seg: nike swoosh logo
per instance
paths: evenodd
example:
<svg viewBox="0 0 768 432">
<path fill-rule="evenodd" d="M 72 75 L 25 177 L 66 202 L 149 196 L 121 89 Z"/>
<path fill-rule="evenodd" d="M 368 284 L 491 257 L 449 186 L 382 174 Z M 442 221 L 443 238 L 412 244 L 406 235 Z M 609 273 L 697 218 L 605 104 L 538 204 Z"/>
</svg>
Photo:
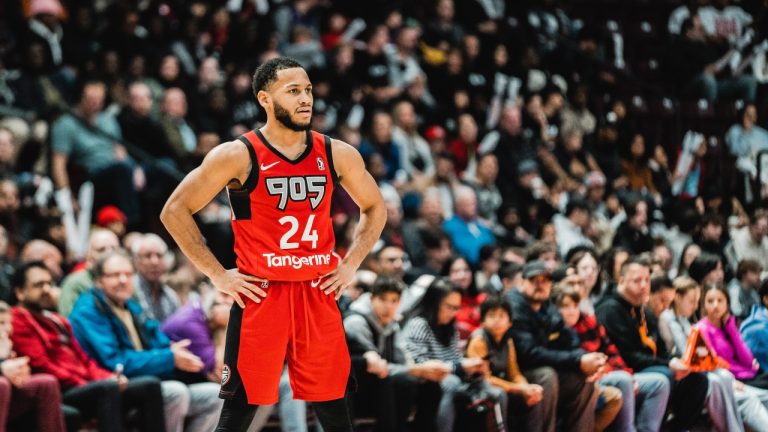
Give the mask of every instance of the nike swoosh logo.
<svg viewBox="0 0 768 432">
<path fill-rule="evenodd" d="M 310 285 L 314 288 L 318 286 L 320 284 L 321 280 L 319 277 L 316 281 L 312 280 L 311 282 L 310 280 Z"/>
<path fill-rule="evenodd" d="M 278 161 L 268 165 L 264 165 L 263 162 L 260 166 L 262 171 L 265 171 L 278 164 L 280 162 Z"/>
</svg>

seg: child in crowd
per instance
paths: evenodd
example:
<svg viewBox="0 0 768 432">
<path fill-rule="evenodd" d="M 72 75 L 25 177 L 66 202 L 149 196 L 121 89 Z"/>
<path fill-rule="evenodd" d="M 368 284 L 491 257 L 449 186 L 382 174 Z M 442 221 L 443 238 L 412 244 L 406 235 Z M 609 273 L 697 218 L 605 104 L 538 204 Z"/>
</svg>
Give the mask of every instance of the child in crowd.
<svg viewBox="0 0 768 432">
<path fill-rule="evenodd" d="M 556 407 L 552 402 L 551 392 L 556 391 L 554 380 L 539 383 L 529 383 L 519 368 L 514 343 L 508 330 L 512 327 L 512 311 L 508 302 L 495 296 L 491 296 L 480 305 L 480 320 L 482 327 L 473 332 L 467 348 L 467 357 L 486 359 L 489 363 L 489 369 L 485 374 L 489 382 L 508 394 L 510 430 L 518 427 L 522 430 L 535 432 L 549 430 L 546 425 L 554 420 L 556 413 Z"/>
</svg>

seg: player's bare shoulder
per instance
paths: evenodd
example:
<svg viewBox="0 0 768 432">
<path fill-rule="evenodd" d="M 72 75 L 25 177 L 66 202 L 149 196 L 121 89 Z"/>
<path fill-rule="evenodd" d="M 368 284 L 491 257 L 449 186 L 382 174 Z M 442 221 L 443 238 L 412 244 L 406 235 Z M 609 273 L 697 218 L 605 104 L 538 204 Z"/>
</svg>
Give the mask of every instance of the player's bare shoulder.
<svg viewBox="0 0 768 432">
<path fill-rule="evenodd" d="M 227 179 L 236 180 L 242 185 L 250 173 L 251 167 L 251 161 L 248 149 L 244 143 L 238 140 L 234 140 L 220 144 L 212 149 L 205 157 L 202 167 L 207 171 L 214 170 L 218 175 L 226 174 Z"/>
<path fill-rule="evenodd" d="M 365 169 L 363 160 L 358 150 L 351 145 L 343 141 L 336 139 L 332 139 L 331 144 L 334 167 L 339 178 L 339 180 L 343 180 L 344 176 L 349 174 L 351 170 Z"/>
</svg>

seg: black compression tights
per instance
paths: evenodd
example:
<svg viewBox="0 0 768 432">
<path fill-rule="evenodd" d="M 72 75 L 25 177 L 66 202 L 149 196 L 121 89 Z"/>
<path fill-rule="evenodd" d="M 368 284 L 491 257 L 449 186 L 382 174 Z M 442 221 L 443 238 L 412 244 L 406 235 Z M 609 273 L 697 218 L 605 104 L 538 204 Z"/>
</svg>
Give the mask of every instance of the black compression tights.
<svg viewBox="0 0 768 432">
<path fill-rule="evenodd" d="M 217 427 L 214 432 L 245 432 L 251 423 L 258 407 L 257 405 L 248 405 L 243 392 L 238 392 L 233 398 L 225 400 Z M 323 402 L 313 402 L 312 406 L 325 432 L 351 432 L 353 429 L 346 399 L 344 398 L 335 400 Z"/>
</svg>

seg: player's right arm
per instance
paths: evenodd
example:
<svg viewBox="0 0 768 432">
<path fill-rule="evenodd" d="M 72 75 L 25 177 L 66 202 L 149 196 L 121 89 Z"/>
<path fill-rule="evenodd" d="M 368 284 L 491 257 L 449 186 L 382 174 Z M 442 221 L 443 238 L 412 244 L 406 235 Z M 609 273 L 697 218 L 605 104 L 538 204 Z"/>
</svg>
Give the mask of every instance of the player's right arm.
<svg viewBox="0 0 768 432">
<path fill-rule="evenodd" d="M 182 251 L 196 266 L 203 273 L 208 276 L 217 289 L 233 297 L 240 306 L 244 308 L 244 303 L 240 296 L 244 295 L 258 303 L 267 293 L 253 283 L 266 281 L 255 276 L 240 274 L 237 269 L 225 270 L 205 243 L 203 237 L 192 216 L 204 207 L 227 185 L 242 185 L 252 168 L 248 151 L 244 144 L 237 141 L 222 144 L 210 151 L 200 166 L 188 174 L 176 188 L 166 203 L 160 215 L 161 220 Z"/>
</svg>

